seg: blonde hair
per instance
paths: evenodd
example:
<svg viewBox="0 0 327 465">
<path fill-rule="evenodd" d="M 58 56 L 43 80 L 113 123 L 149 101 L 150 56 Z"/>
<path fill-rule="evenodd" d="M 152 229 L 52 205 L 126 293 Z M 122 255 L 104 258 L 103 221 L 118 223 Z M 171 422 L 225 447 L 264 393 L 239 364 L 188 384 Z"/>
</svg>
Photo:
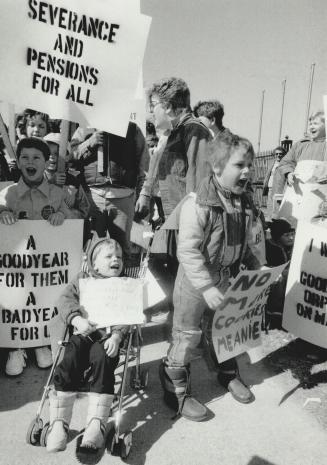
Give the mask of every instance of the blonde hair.
<svg viewBox="0 0 327 465">
<path fill-rule="evenodd" d="M 90 259 L 92 266 L 94 266 L 94 263 L 101 250 L 106 247 L 110 247 L 110 246 L 116 251 L 122 251 L 122 249 L 120 245 L 116 240 L 109 238 L 108 239 L 104 239 L 99 241 L 94 247 Z"/>
<path fill-rule="evenodd" d="M 248 139 L 232 134 L 227 134 L 217 139 L 212 140 L 208 145 L 208 151 L 209 161 L 212 168 L 224 168 L 227 162 L 235 151 L 240 148 L 243 148 L 246 155 L 248 155 L 254 158 L 254 151 L 253 147 L 251 143 Z"/>
</svg>

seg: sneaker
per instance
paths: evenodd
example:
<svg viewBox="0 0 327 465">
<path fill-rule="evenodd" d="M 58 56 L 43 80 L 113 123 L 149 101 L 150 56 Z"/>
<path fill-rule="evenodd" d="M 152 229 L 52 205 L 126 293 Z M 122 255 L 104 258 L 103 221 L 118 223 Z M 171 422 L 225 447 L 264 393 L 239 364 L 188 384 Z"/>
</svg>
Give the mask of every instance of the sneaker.
<svg viewBox="0 0 327 465">
<path fill-rule="evenodd" d="M 26 366 L 26 362 L 25 360 L 27 357 L 25 350 L 21 349 L 16 349 L 18 350 L 13 350 L 9 351 L 8 358 L 6 365 L 5 372 L 8 376 L 17 376 L 21 374 Z"/>
<path fill-rule="evenodd" d="M 35 349 L 35 351 L 36 361 L 39 368 L 49 368 L 52 364 L 53 363 L 51 350 L 47 347 L 40 347 Z"/>
</svg>

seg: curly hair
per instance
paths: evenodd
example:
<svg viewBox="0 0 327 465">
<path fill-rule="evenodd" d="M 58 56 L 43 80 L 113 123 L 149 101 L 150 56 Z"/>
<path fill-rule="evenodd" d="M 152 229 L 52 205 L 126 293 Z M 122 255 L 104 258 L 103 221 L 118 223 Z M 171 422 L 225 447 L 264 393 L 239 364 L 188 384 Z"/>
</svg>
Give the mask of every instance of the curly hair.
<svg viewBox="0 0 327 465">
<path fill-rule="evenodd" d="M 210 119 L 214 118 L 217 125 L 222 125 L 222 120 L 224 116 L 224 106 L 217 100 L 208 100 L 206 101 L 199 101 L 194 107 L 193 111 L 196 117 L 204 116 Z"/>
<path fill-rule="evenodd" d="M 190 91 L 185 81 L 182 79 L 174 77 L 166 78 L 161 80 L 154 83 L 151 87 L 148 92 L 149 100 L 153 94 L 156 94 L 164 107 L 170 104 L 173 110 L 175 110 L 178 108 L 190 108 Z"/>
<path fill-rule="evenodd" d="M 41 116 L 40 117 L 46 124 L 47 128 L 47 132 L 49 132 L 49 116 L 46 114 L 35 110 L 29 109 L 25 109 L 23 113 L 17 115 L 16 120 L 16 127 L 20 130 L 21 134 L 26 135 L 26 128 L 30 121 L 37 116 Z"/>
<path fill-rule="evenodd" d="M 235 151 L 241 147 L 244 151 L 245 155 L 249 155 L 253 159 L 255 155 L 253 147 L 251 143 L 248 139 L 230 133 L 222 135 L 220 138 L 213 139 L 208 145 L 208 150 L 209 160 L 212 168 L 224 168 L 227 162 Z"/>
</svg>

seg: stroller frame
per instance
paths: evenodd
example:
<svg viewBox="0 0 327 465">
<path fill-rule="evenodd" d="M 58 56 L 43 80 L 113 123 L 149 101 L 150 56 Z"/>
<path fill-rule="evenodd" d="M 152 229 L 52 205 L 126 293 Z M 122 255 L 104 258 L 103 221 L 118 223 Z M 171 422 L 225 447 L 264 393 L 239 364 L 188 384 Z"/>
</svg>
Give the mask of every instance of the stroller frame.
<svg viewBox="0 0 327 465">
<path fill-rule="evenodd" d="M 124 355 L 123 360 L 119 362 L 117 368 L 123 366 L 122 379 L 117 394 L 116 392 L 112 410 L 118 405 L 114 420 L 114 433 L 110 438 L 110 444 L 107 445 L 112 455 L 118 455 L 125 460 L 128 456 L 132 446 L 132 431 L 121 433 L 121 423 L 123 402 L 125 393 L 129 363 L 135 361 L 135 366 L 132 367 L 130 378 L 130 387 L 135 390 L 142 390 L 146 388 L 148 384 L 148 370 L 141 370 L 141 349 L 142 341 L 140 325 L 131 325 L 128 332 L 127 349 L 120 349 L 120 355 Z M 30 424 L 26 434 L 26 443 L 33 445 L 39 445 L 45 447 L 48 433 L 50 425 L 49 422 L 44 423 L 42 419 L 42 410 L 52 388 L 51 383 L 53 376 L 55 370 L 61 357 L 62 351 L 68 344 L 67 340 L 69 329 L 67 325 L 65 332 L 64 341 L 58 341 L 59 348 L 56 353 L 55 358 L 46 383 L 44 387 L 41 399 L 35 417 Z M 144 279 L 148 266 L 153 236 L 150 239 L 145 255 L 142 253 L 140 266 L 132 268 L 126 270 L 126 276 Z M 131 346 L 134 338 L 135 345 Z M 106 439 L 108 443 L 108 436 Z"/>
</svg>

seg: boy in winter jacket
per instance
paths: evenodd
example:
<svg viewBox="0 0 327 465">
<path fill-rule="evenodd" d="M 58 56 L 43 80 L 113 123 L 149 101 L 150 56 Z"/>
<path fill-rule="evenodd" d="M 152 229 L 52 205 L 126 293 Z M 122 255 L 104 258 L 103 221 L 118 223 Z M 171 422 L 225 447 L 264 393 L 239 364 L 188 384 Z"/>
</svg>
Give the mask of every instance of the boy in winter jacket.
<svg viewBox="0 0 327 465">
<path fill-rule="evenodd" d="M 86 427 L 81 445 L 82 448 L 96 450 L 102 447 L 104 442 L 104 433 L 114 395 L 114 372 L 118 363 L 118 350 L 123 337 L 128 330 L 128 326 L 118 326 L 96 329 L 96 325 L 88 320 L 80 304 L 79 279 L 91 276 L 98 279 L 121 276 L 123 268 L 122 250 L 119 244 L 113 239 L 100 239 L 91 249 L 88 254 L 88 273 L 80 273 L 74 281 L 70 283 L 62 295 L 58 305 L 59 314 L 66 325 L 71 325 L 76 328 L 65 349 L 64 357 L 57 367 L 54 374 L 54 380 L 55 392 L 50 393 L 50 428 L 47 440 L 47 449 L 50 453 L 66 449 L 67 435 L 76 393 L 86 370 L 90 369 L 88 376 L 90 386 L 89 403 Z"/>
<path fill-rule="evenodd" d="M 192 351 L 198 346 L 201 336 L 200 324 L 203 313 L 208 306 L 212 311 L 218 308 L 228 287 L 230 277 L 236 275 L 241 262 L 245 263 L 249 269 L 255 269 L 261 266 L 248 246 L 248 238 L 251 227 L 252 212 L 246 208 L 245 190 L 249 179 L 254 154 L 252 145 L 248 140 L 229 134 L 225 139 L 215 140 L 210 144 L 210 158 L 213 174 L 205 178 L 197 190 L 196 196 L 191 194 L 183 203 L 180 214 L 178 246 L 177 251 L 179 266 L 173 295 L 174 311 L 172 342 L 167 355 L 160 367 L 160 377 L 164 393 L 165 402 L 186 418 L 193 421 L 200 421 L 206 419 L 208 415 L 207 408 L 190 395 L 190 374 L 189 364 L 192 358 Z M 230 391 L 236 400 L 245 403 L 251 402 L 254 398 L 253 393 L 240 381 L 235 358 L 218 365 L 219 369 L 218 381 Z"/>
</svg>

